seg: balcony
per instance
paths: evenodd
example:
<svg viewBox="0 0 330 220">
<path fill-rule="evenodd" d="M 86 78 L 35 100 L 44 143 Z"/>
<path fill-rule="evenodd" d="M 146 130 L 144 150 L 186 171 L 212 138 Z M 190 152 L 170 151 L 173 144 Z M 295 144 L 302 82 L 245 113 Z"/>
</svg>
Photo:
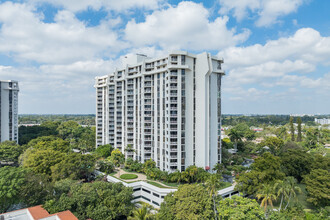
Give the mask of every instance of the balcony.
<svg viewBox="0 0 330 220">
<path fill-rule="evenodd" d="M 134 68 L 129 68 L 128 71 L 129 74 L 136 73 L 138 72 L 138 70 Z"/>
<path fill-rule="evenodd" d="M 146 70 L 150 70 L 154 68 L 154 65 L 148 64 L 146 64 L 145 67 Z"/>
</svg>

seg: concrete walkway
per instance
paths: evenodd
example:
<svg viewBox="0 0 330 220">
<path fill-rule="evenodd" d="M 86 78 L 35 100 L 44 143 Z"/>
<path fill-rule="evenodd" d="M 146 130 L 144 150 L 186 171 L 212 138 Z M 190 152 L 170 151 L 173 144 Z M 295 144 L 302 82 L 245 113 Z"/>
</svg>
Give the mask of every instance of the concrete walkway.
<svg viewBox="0 0 330 220">
<path fill-rule="evenodd" d="M 146 175 L 138 173 L 136 173 L 126 172 L 125 170 L 118 168 L 120 169 L 116 169 L 114 170 L 118 172 L 114 175 L 114 176 L 120 179 L 122 178 L 119 177 L 124 174 L 134 174 L 138 176 L 136 179 L 126 180 L 127 179 L 123 179 L 121 180 L 124 180 L 126 182 L 143 181 L 147 181 L 147 179 Z"/>
<path fill-rule="evenodd" d="M 168 186 L 158 181 L 154 180 L 148 180 L 146 175 L 144 174 L 132 172 L 127 172 L 124 170 L 120 168 L 115 169 L 116 173 L 117 172 L 114 176 L 117 178 L 122 180 L 126 182 L 144 181 L 146 182 L 149 181 L 155 182 L 167 188 L 174 188 L 169 186 Z M 138 176 L 138 177 L 134 179 L 128 180 L 124 179 L 126 180 L 120 178 L 121 174 L 122 175 L 125 174 L 134 174 Z"/>
</svg>

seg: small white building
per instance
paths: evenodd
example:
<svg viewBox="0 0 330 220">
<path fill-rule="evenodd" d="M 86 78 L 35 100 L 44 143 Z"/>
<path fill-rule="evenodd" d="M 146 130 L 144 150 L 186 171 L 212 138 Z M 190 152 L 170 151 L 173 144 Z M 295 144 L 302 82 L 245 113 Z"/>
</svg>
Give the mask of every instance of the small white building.
<svg viewBox="0 0 330 220">
<path fill-rule="evenodd" d="M 319 119 L 315 118 L 315 123 L 317 123 L 323 125 L 328 125 L 329 124 L 330 126 L 330 119 L 322 118 L 324 119 Z"/>
<path fill-rule="evenodd" d="M 18 95 L 19 89 L 17 81 L 9 80 L 0 80 L 0 121 L 0 142 L 6 141 L 6 140 L 18 142 Z"/>
</svg>

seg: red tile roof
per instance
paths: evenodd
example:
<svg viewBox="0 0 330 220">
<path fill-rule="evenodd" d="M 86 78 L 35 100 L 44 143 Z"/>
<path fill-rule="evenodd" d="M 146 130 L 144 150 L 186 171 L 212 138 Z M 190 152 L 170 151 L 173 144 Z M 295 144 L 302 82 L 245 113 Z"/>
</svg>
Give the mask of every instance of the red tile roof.
<svg viewBox="0 0 330 220">
<path fill-rule="evenodd" d="M 71 212 L 72 211 L 66 210 L 68 211 L 65 211 L 57 213 L 50 215 L 48 216 L 55 216 L 55 215 L 59 217 L 62 220 L 78 220 L 78 218 L 74 216 Z"/>
<path fill-rule="evenodd" d="M 78 218 L 73 215 L 69 210 L 57 213 L 51 214 L 50 214 L 40 205 L 38 206 L 36 206 L 24 209 L 17 210 L 9 212 L 8 213 L 14 213 L 18 211 L 27 210 L 31 215 L 33 220 L 38 220 L 46 218 L 52 216 L 57 216 L 59 219 L 64 220 L 78 220 Z M 2 213 L 0 215 L 7 214 L 7 213 Z"/>
<path fill-rule="evenodd" d="M 32 215 L 33 219 L 38 220 L 36 219 L 44 218 L 49 216 L 49 214 L 45 209 L 44 210 L 40 204 L 39 206 L 38 206 L 27 208 L 31 215 Z"/>
</svg>

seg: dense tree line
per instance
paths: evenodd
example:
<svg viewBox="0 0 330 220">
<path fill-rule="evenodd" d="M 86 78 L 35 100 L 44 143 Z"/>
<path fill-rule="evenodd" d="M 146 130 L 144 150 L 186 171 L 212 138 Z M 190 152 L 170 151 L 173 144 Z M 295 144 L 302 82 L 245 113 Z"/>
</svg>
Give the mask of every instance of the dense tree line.
<svg viewBox="0 0 330 220">
<path fill-rule="evenodd" d="M 275 125 L 275 126 L 287 124 L 291 116 L 287 115 L 254 115 L 250 116 L 236 115 L 223 115 L 222 118 L 222 125 L 225 126 L 234 126 L 241 123 L 245 123 L 249 126 L 253 126 L 257 127 L 265 125 Z M 301 119 L 302 123 L 304 123 L 310 125 L 315 125 L 314 120 L 316 116 L 302 116 Z M 316 117 L 321 118 L 329 118 L 329 115 L 319 115 Z"/>
<path fill-rule="evenodd" d="M 59 122 L 74 121 L 82 125 L 88 125 L 90 126 L 95 125 L 95 115 L 93 114 L 88 114 L 84 115 L 78 114 L 80 115 L 68 114 L 61 114 L 57 115 L 55 114 L 49 115 L 41 114 L 43 115 L 33 114 L 32 115 L 26 114 L 22 114 L 18 116 L 19 120 L 19 124 L 41 124 L 48 121 L 55 122 Z"/>
<path fill-rule="evenodd" d="M 89 127 L 82 127 L 77 123 L 72 121 L 62 122 L 45 122 L 38 126 L 25 128 L 25 135 L 27 143 L 21 146 L 13 142 L 7 141 L 0 144 L 0 213 L 6 212 L 16 207 L 23 208 L 42 204 L 50 213 L 63 211 L 69 209 L 80 219 L 116 219 L 130 215 L 133 208 L 132 199 L 132 189 L 125 187 L 121 184 L 114 184 L 100 181 L 90 182 L 93 178 L 92 173 L 95 169 L 97 164 L 96 161 L 101 161 L 102 157 L 111 154 L 112 149 L 101 148 L 94 152 L 95 148 L 95 130 Z M 81 152 L 73 152 L 73 149 L 79 149 Z M 36 131 L 39 131 L 33 136 L 28 136 Z"/>
<path fill-rule="evenodd" d="M 157 168 L 155 161 L 149 160 L 143 164 L 127 157 L 112 145 L 104 145 L 95 149 L 95 130 L 90 127 L 84 127 L 73 121 L 58 122 L 54 121 L 43 122 L 40 126 L 28 127 L 21 127 L 20 146 L 13 142 L 0 143 L 0 159 L 2 167 L 0 169 L 0 212 L 5 212 L 16 206 L 25 207 L 42 204 L 51 213 L 69 209 L 80 219 L 146 219 L 324 219 L 328 215 L 330 181 L 329 172 L 329 158 L 325 152 L 324 143 L 328 143 L 330 139 L 329 129 L 309 126 L 302 127 L 299 118 L 292 118 L 292 124 L 288 116 L 284 126 L 264 126 L 264 131 L 257 133 L 251 130 L 248 123 L 236 123 L 227 133 L 230 137 L 222 140 L 222 163 L 215 166 L 212 174 L 197 166 L 189 166 L 185 171 L 168 173 Z M 144 205 L 138 209 L 134 208 L 132 202 L 132 190 L 120 184 L 112 184 L 99 180 L 93 181 L 92 172 L 97 169 L 108 174 L 114 172 L 115 168 L 123 165 L 127 171 L 145 173 L 149 179 L 179 184 L 178 191 L 167 195 L 156 215 L 150 206 Z M 223 199 L 217 195 L 217 190 L 223 186 L 222 178 L 232 177 L 236 177 L 237 188 L 249 198 L 237 197 Z M 296 199 L 302 191 L 302 184 L 307 192 L 307 201 L 313 205 L 313 211 L 306 213 Z M 231 154 L 227 151 L 232 148 L 238 149 L 237 154 Z M 251 166 L 245 166 L 249 159 L 255 160 Z M 126 146 L 125 151 L 134 151 L 130 146 Z M 259 144 L 255 142 L 255 138 L 263 138 Z M 74 153 L 72 149 L 79 149 L 79 153 Z M 297 122 L 299 126 L 292 126 L 293 122 Z M 275 205 L 279 211 L 272 211 Z"/>
</svg>

